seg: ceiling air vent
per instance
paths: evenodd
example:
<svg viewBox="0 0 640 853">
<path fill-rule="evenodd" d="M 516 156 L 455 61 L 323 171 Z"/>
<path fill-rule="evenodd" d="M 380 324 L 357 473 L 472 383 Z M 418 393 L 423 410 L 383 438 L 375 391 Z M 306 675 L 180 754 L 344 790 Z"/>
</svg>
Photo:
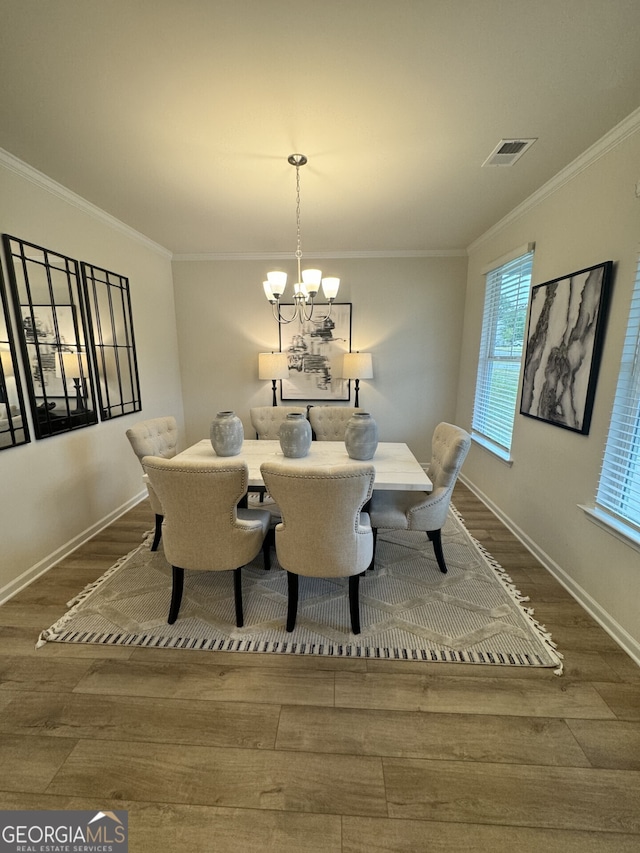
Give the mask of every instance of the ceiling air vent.
<svg viewBox="0 0 640 853">
<path fill-rule="evenodd" d="M 536 140 L 537 138 L 521 139 L 502 139 L 481 166 L 512 166 Z"/>
</svg>

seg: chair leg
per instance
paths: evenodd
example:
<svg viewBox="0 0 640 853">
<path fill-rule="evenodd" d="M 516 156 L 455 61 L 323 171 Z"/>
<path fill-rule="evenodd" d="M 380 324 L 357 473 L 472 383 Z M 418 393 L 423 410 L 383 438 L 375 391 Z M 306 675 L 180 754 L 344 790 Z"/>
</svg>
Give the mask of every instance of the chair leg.
<svg viewBox="0 0 640 853">
<path fill-rule="evenodd" d="M 243 611 L 242 590 L 241 567 L 234 569 L 234 593 L 236 617 L 236 627 L 243 627 Z"/>
<path fill-rule="evenodd" d="M 155 526 L 154 537 L 151 548 L 150 550 L 156 552 L 159 545 L 162 533 L 163 515 L 157 514 L 155 516 Z"/>
<path fill-rule="evenodd" d="M 435 556 L 439 567 L 442 573 L 447 573 L 448 570 L 445 561 L 442 547 L 441 534 L 441 529 L 433 531 L 427 531 L 427 535 L 429 539 L 433 544 Z"/>
<path fill-rule="evenodd" d="M 168 624 L 174 624 L 178 616 L 182 599 L 184 580 L 184 570 L 173 565 L 172 570 L 173 574 L 172 595 L 168 620 Z"/>
<path fill-rule="evenodd" d="M 262 549 L 263 553 L 263 562 L 265 571 L 269 571 L 271 567 L 271 548 L 275 543 L 275 531 L 270 529 L 267 533 L 263 541 L 263 545 Z"/>
<path fill-rule="evenodd" d="M 359 585 L 360 575 L 354 575 L 349 577 L 349 600 L 352 629 L 352 633 L 356 635 L 360 633 L 361 629 L 360 624 L 359 601 Z"/>
<path fill-rule="evenodd" d="M 297 615 L 299 579 L 297 574 L 289 572 L 287 572 L 288 590 L 288 607 L 286 628 L 287 632 L 292 632 L 294 629 Z"/>
<path fill-rule="evenodd" d="M 374 569 L 377 540 L 378 528 L 372 528 L 373 536 L 373 544 L 372 557 L 371 562 L 366 571 L 369 571 Z"/>
</svg>

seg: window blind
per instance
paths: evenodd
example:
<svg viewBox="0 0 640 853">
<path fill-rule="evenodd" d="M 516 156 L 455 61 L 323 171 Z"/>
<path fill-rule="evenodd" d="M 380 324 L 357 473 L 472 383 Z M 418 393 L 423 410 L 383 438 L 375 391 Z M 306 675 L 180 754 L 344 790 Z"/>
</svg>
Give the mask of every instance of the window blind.
<svg viewBox="0 0 640 853">
<path fill-rule="evenodd" d="M 534 251 L 530 251 L 488 272 L 486 276 L 486 290 L 472 426 L 474 432 L 508 454 L 511 444 L 526 323 L 526 314 L 529 296 Z"/>
<path fill-rule="evenodd" d="M 622 356 L 618 381 L 596 499 L 596 507 L 631 527 L 636 533 L 640 533 L 640 265 L 639 261 Z"/>
</svg>

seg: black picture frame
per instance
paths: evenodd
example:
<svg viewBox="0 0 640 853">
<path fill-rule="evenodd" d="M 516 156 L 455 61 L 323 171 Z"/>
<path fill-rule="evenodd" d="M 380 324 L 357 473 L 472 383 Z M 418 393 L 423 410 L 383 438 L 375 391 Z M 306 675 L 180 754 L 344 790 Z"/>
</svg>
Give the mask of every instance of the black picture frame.
<svg viewBox="0 0 640 853">
<path fill-rule="evenodd" d="M 531 293 L 520 411 L 524 415 L 584 435 L 589 433 L 604 339 L 610 294 L 613 278 L 613 261 L 607 261 L 534 286 Z"/>
<path fill-rule="evenodd" d="M 342 378 L 342 356 L 351 350 L 352 303 L 334 303 L 327 319 L 328 305 L 320 304 L 314 308 L 314 314 L 309 321 L 296 321 L 280 325 L 280 351 L 288 354 L 289 378 L 281 380 L 281 400 L 286 401 L 350 401 L 350 381 Z M 282 305 L 283 314 L 293 313 L 294 305 Z"/>
</svg>

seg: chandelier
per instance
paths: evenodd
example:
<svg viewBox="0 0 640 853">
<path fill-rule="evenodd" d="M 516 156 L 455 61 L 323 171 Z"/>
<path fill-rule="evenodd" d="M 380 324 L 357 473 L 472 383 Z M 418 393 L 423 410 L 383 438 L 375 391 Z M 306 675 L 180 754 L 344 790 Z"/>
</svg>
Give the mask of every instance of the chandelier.
<svg viewBox="0 0 640 853">
<path fill-rule="evenodd" d="M 300 154 L 293 154 L 288 157 L 288 162 L 296 168 L 296 209 L 297 245 L 295 256 L 297 263 L 297 281 L 294 285 L 293 304 L 293 314 L 288 318 L 281 311 L 280 299 L 286 289 L 287 273 L 282 271 L 274 271 L 267 273 L 267 281 L 262 283 L 267 300 L 271 303 L 274 317 L 280 324 L 292 323 L 296 319 L 300 322 L 313 320 L 321 322 L 330 316 L 332 304 L 336 297 L 341 279 L 333 277 L 322 277 L 322 272 L 317 269 L 306 269 L 301 271 L 302 252 L 301 247 L 300 206 L 300 167 L 307 163 L 307 156 Z M 328 307 L 327 313 L 322 317 L 314 316 L 315 300 L 321 285 Z"/>
</svg>

